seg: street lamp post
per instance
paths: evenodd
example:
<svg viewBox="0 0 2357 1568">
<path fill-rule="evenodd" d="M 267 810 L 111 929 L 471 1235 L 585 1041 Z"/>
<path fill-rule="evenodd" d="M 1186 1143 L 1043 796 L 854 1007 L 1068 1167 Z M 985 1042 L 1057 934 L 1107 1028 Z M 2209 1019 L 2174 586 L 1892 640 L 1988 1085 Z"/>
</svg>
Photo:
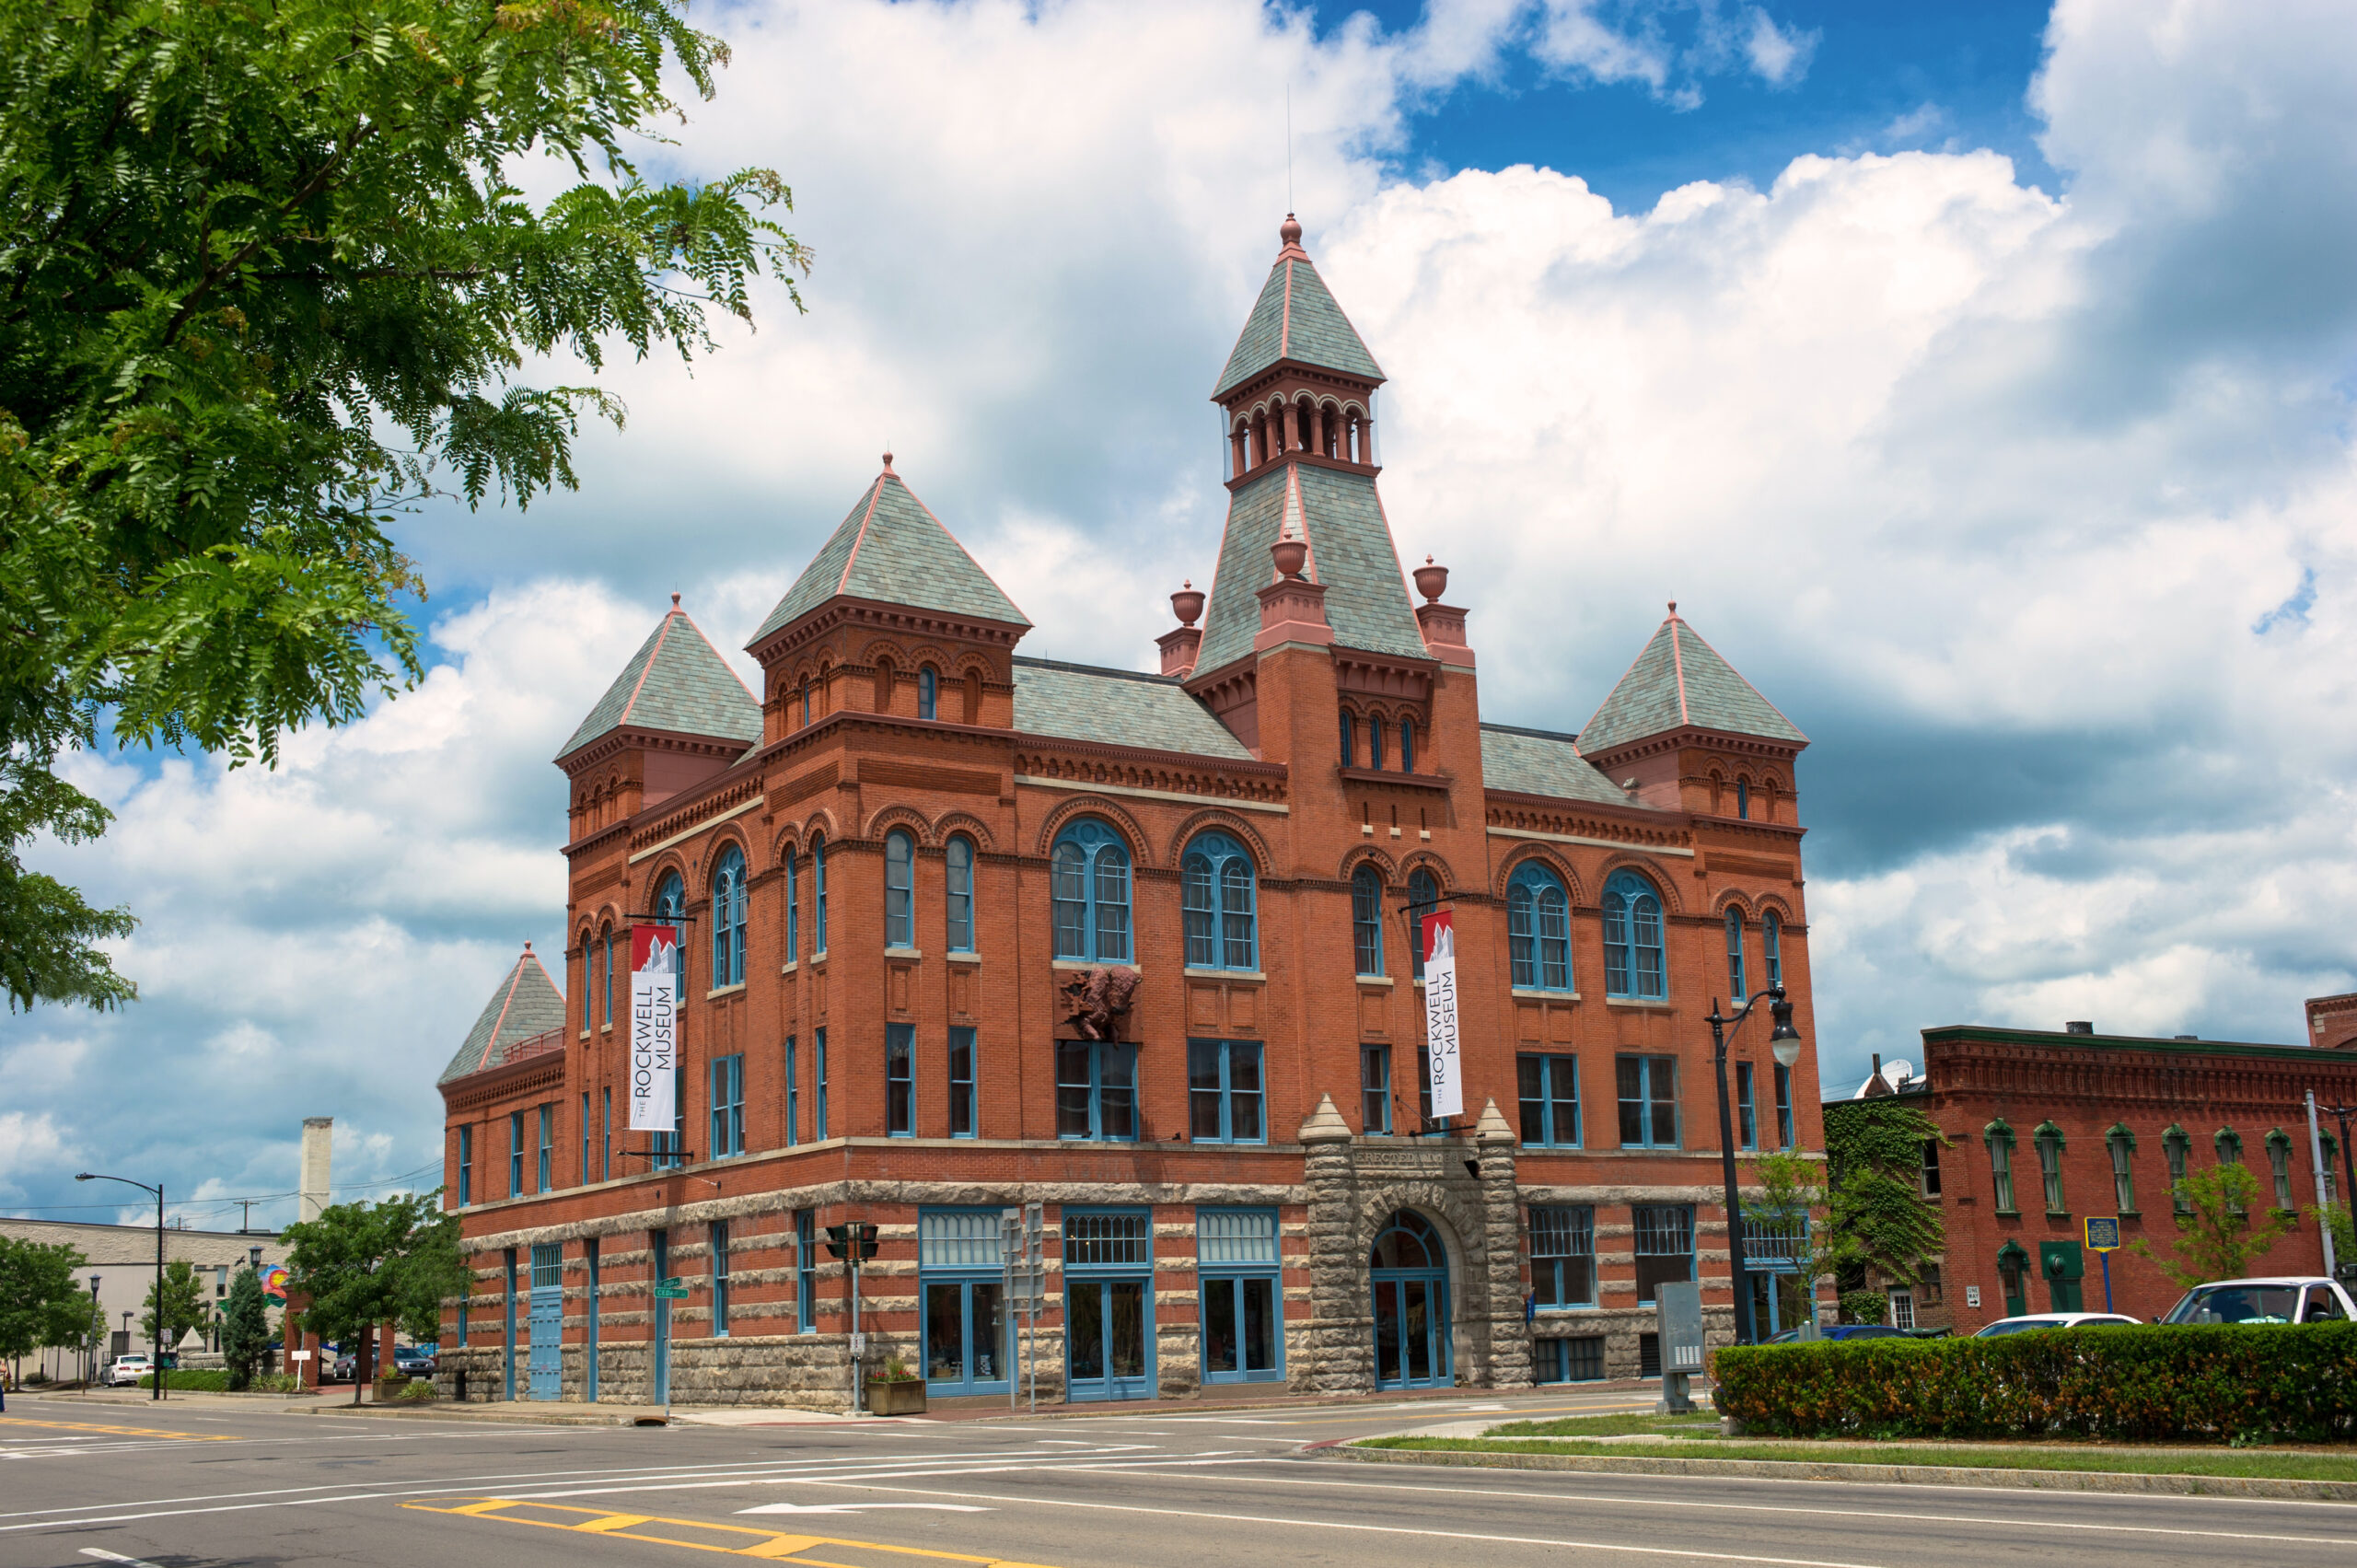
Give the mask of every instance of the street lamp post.
<svg viewBox="0 0 2357 1568">
<path fill-rule="evenodd" d="M 2351 1118 L 2357 1118 L 2357 1106 L 2342 1105 L 2316 1105 L 2317 1111 L 2335 1118 L 2339 1131 L 2340 1150 L 2344 1163 L 2344 1179 L 2341 1201 L 2344 1205 L 2357 1204 L 2357 1158 L 2353 1158 L 2351 1144 Z M 2350 1260 L 2336 1260 L 2345 1266 Z"/>
<path fill-rule="evenodd" d="M 1713 1030 L 1731 1278 L 1735 1297 L 1736 1343 L 1754 1343 L 1755 1336 L 1745 1262 L 1738 1185 L 1726 1064 L 1727 1036 L 1746 1019 L 1761 998 L 1771 998 L 1774 1026 L 1770 1041 L 1777 1062 L 1789 1069 L 1798 1061 L 1800 1038 L 1791 1022 L 1793 1007 L 1781 985 L 1756 992 L 1733 1016 L 1724 1016 L 1717 998 L 1708 1021 Z"/>
<path fill-rule="evenodd" d="M 161 1184 L 151 1185 L 122 1178 L 85 1172 L 75 1175 L 76 1182 L 101 1179 L 131 1185 L 154 1193 L 157 1200 L 157 1249 L 155 1299 L 155 1330 L 152 1338 L 154 1379 L 152 1400 L 160 1400 L 166 1396 L 162 1341 L 166 1327 L 164 1278 L 165 1272 L 165 1205 L 164 1190 Z"/>
</svg>

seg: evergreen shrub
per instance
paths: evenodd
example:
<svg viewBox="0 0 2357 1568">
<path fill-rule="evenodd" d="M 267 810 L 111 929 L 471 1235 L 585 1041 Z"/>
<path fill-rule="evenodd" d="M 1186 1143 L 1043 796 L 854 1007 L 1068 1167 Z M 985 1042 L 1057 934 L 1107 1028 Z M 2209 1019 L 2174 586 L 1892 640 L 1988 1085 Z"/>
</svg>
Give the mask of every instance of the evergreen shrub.
<svg viewBox="0 0 2357 1568">
<path fill-rule="evenodd" d="M 1714 1406 L 1751 1433 L 1802 1437 L 2071 1438 L 2129 1441 L 2346 1441 L 2357 1437 L 2357 1322 L 2300 1325 L 2120 1326 L 2031 1331 L 1989 1339 L 1824 1342 L 1721 1349 L 1713 1356 Z"/>
</svg>

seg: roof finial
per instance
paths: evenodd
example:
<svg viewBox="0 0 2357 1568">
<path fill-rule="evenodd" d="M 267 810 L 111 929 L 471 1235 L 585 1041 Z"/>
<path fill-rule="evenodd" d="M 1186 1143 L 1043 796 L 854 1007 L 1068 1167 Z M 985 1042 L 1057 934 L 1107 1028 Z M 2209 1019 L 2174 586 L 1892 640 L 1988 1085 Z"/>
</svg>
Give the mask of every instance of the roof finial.
<svg viewBox="0 0 2357 1568">
<path fill-rule="evenodd" d="M 1280 228 L 1281 240 L 1286 246 L 1298 246 L 1304 230 L 1293 213 L 1289 212 Z"/>
<path fill-rule="evenodd" d="M 888 450 L 882 454 L 883 471 L 888 474 L 893 473 L 894 454 Z"/>
<path fill-rule="evenodd" d="M 677 591 L 673 591 L 670 596 L 672 606 L 675 611 L 679 608 L 681 595 Z"/>
<path fill-rule="evenodd" d="M 1670 617 L 1674 619 L 1677 614 L 1678 604 L 1675 599 L 1667 601 L 1667 609 Z"/>
<path fill-rule="evenodd" d="M 524 943 L 525 955 L 528 957 L 531 955 L 532 951 L 532 944 L 531 939 L 527 938 Z"/>
</svg>

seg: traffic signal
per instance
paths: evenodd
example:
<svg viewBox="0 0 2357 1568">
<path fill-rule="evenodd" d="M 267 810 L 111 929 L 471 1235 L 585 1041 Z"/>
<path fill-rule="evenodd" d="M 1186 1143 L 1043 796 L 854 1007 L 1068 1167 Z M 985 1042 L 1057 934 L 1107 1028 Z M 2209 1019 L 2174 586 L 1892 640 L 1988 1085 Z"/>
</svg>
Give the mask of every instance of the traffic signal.
<svg viewBox="0 0 2357 1568">
<path fill-rule="evenodd" d="M 826 1227 L 828 1251 L 832 1258 L 841 1260 L 853 1258 L 857 1260 L 870 1260 L 877 1256 L 879 1226 L 872 1222 L 855 1225 L 833 1225 Z"/>
<path fill-rule="evenodd" d="M 845 1225 L 832 1225 L 826 1227 L 828 1251 L 830 1256 L 839 1260 L 845 1260 L 848 1255 L 848 1239 L 850 1227 Z"/>
<path fill-rule="evenodd" d="M 875 1258 L 877 1253 L 879 1226 L 873 1223 L 865 1223 L 855 1226 L 858 1241 L 858 1256 L 862 1260 Z"/>
</svg>

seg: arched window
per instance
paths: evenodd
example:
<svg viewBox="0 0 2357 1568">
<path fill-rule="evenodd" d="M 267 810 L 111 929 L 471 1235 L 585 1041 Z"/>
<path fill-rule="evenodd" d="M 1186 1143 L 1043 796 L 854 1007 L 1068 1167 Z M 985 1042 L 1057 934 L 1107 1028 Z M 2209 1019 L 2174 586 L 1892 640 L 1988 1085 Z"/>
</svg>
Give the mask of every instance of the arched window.
<svg viewBox="0 0 2357 1568">
<path fill-rule="evenodd" d="M 684 923 L 686 917 L 686 901 L 683 879 L 675 872 L 667 875 L 658 888 L 655 908 L 656 918 L 658 922 L 676 925 Z M 681 954 L 681 973 L 683 973 L 683 945 L 679 950 Z"/>
<path fill-rule="evenodd" d="M 1527 860 L 1516 868 L 1509 881 L 1509 930 L 1512 983 L 1516 989 L 1571 990 L 1568 900 L 1563 885 L 1552 870 L 1536 860 Z"/>
<path fill-rule="evenodd" d="M 2270 1163 L 2274 1193 L 2274 1209 L 2290 1213 L 2294 1208 L 2291 1177 L 2292 1144 L 2289 1137 L 2279 1126 L 2266 1136 L 2265 1144 Z"/>
<path fill-rule="evenodd" d="M 1187 967 L 1256 970 L 1255 884 L 1253 865 L 1240 844 L 1223 833 L 1206 832 L 1191 842 L 1181 865 Z"/>
<path fill-rule="evenodd" d="M 1385 973 L 1382 937 L 1382 887 L 1380 876 L 1371 864 L 1362 864 L 1352 875 L 1353 921 L 1357 973 L 1363 976 L 1380 976 Z"/>
<path fill-rule="evenodd" d="M 1399 752 L 1400 771 L 1404 773 L 1414 772 L 1415 752 L 1415 726 L 1412 718 L 1402 718 L 1399 727 Z"/>
<path fill-rule="evenodd" d="M 1781 988 L 1784 984 L 1781 960 L 1781 919 L 1772 910 L 1763 913 L 1762 926 L 1763 962 L 1766 981 L 1769 986 Z"/>
<path fill-rule="evenodd" d="M 2061 1159 L 2065 1147 L 2065 1137 L 2061 1128 L 2049 1120 L 2034 1130 L 2033 1139 L 2039 1163 L 2044 1201 L 2048 1214 L 2058 1215 L 2067 1213 Z"/>
<path fill-rule="evenodd" d="M 1385 733 L 1385 725 L 1379 716 L 1371 716 L 1367 724 L 1369 758 L 1369 767 L 1376 771 L 1383 770 L 1386 750 Z"/>
<path fill-rule="evenodd" d="M 885 847 L 885 937 L 887 947 L 904 948 L 913 947 L 913 841 L 908 833 L 897 830 L 887 834 Z"/>
<path fill-rule="evenodd" d="M 1608 996 L 1657 1000 L 1666 997 L 1661 899 L 1654 886 L 1642 876 L 1627 870 L 1618 872 L 1608 881 L 1602 900 Z"/>
<path fill-rule="evenodd" d="M 946 867 L 946 945 L 951 952 L 974 952 L 973 876 L 974 854 L 972 842 L 962 836 L 952 836 L 947 842 L 945 854 Z"/>
<path fill-rule="evenodd" d="M 918 682 L 919 718 L 928 720 L 937 719 L 937 673 L 934 667 L 928 664 L 920 668 Z"/>
<path fill-rule="evenodd" d="M 1340 714 L 1340 752 L 1341 765 L 1345 767 L 1355 766 L 1355 717 L 1346 710 Z"/>
<path fill-rule="evenodd" d="M 1731 904 L 1724 912 L 1724 919 L 1731 1005 L 1739 1006 L 1747 994 L 1743 948 L 1744 923 L 1740 910 Z"/>
<path fill-rule="evenodd" d="M 1395 1211 L 1384 1230 L 1375 1238 L 1369 1256 L 1369 1269 L 1426 1270 L 1446 1267 L 1446 1253 L 1442 1242 L 1431 1224 L 1411 1210 Z"/>
<path fill-rule="evenodd" d="M 1434 911 L 1440 899 L 1440 890 L 1435 877 L 1427 870 L 1420 868 L 1410 875 L 1408 888 L 1413 923 L 1411 939 L 1411 970 L 1414 978 L 1421 980 L 1424 972 L 1424 959 L 1422 919 Z"/>
<path fill-rule="evenodd" d="M 721 855 L 713 880 L 711 918 L 713 936 L 712 990 L 744 982 L 745 977 L 746 923 L 745 863 L 741 851 L 732 843 Z"/>
<path fill-rule="evenodd" d="M 1736 813 L 1739 819 L 1748 819 L 1750 813 L 1749 807 L 1750 786 L 1747 777 L 1738 777 L 1736 784 Z"/>
<path fill-rule="evenodd" d="M 803 726 L 807 726 L 812 720 L 811 682 L 807 676 L 800 681 L 800 722 Z"/>
<path fill-rule="evenodd" d="M 1132 962 L 1131 858 L 1125 842 L 1105 824 L 1093 819 L 1082 819 L 1067 826 L 1059 835 L 1051 857 L 1051 901 L 1055 958 L 1106 963 Z"/>
<path fill-rule="evenodd" d="M 602 995 L 602 1023 L 610 1026 L 613 1021 L 613 994 L 616 965 L 614 927 L 609 923 L 601 928 L 599 946 L 601 955 Z"/>
<path fill-rule="evenodd" d="M 784 853 L 785 920 L 784 924 L 785 948 L 785 963 L 792 964 L 797 962 L 800 956 L 798 938 L 799 930 L 797 885 L 798 881 L 796 860 L 790 844 Z"/>
<path fill-rule="evenodd" d="M 811 850 L 813 872 L 814 957 L 823 957 L 827 951 L 828 935 L 828 912 L 825 839 L 821 832 L 813 836 Z"/>
<path fill-rule="evenodd" d="M 2162 1142 L 2172 1187 L 2173 1212 L 2179 1215 L 2192 1214 L 2192 1206 L 2184 1190 L 2191 1142 L 2190 1136 L 2181 1125 L 2174 1123 L 2164 1131 Z"/>
</svg>

